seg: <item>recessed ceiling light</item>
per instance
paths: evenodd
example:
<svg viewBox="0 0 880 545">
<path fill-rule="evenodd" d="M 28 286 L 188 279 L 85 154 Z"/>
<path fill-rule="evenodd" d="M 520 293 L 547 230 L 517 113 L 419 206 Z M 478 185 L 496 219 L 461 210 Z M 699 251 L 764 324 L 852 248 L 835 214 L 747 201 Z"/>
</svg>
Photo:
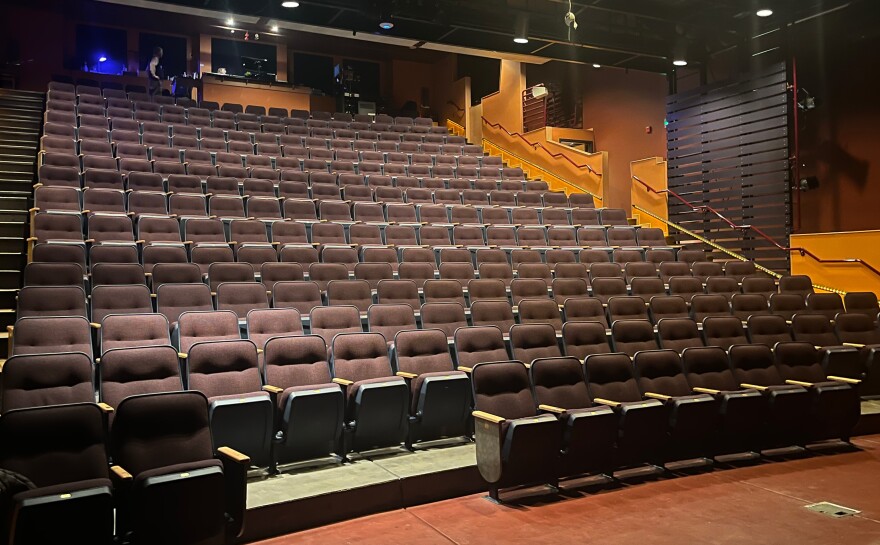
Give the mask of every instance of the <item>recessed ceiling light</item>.
<svg viewBox="0 0 880 545">
<path fill-rule="evenodd" d="M 233 18 L 231 17 L 226 20 L 226 24 L 227 26 L 231 26 L 235 24 L 235 22 Z"/>
<path fill-rule="evenodd" d="M 685 66 L 688 64 L 686 60 L 684 60 L 678 59 L 680 60 L 675 60 L 673 61 L 673 65 L 678 66 L 680 67 Z"/>
<path fill-rule="evenodd" d="M 520 44 L 525 44 L 529 43 L 529 40 L 526 38 L 522 37 L 518 37 L 513 39 L 514 42 Z"/>
<path fill-rule="evenodd" d="M 596 63 L 595 63 L 592 65 L 594 69 L 595 67 L 596 69 L 601 68 L 601 65 Z"/>
<path fill-rule="evenodd" d="M 283 1 L 281 4 L 282 7 L 287 8 L 295 8 L 300 6 L 299 2 L 295 1 Z"/>
<path fill-rule="evenodd" d="M 772 15 L 774 10 L 770 9 L 761 9 L 756 12 L 757 17 L 768 17 Z"/>
<path fill-rule="evenodd" d="M 389 30 L 393 28 L 395 24 L 389 21 L 383 21 L 379 23 L 379 27 L 384 30 Z"/>
<path fill-rule="evenodd" d="M 270 28 L 271 32 L 273 32 L 277 33 L 279 30 L 279 29 L 278 25 L 272 25 Z"/>
</svg>

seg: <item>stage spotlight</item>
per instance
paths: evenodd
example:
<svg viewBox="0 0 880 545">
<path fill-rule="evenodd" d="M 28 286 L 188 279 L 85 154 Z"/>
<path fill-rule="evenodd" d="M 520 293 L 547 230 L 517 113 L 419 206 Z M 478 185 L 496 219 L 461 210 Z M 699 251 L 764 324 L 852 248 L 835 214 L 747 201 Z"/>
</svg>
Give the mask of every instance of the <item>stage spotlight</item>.
<svg viewBox="0 0 880 545">
<path fill-rule="evenodd" d="M 765 8 L 766 9 L 759 9 L 756 13 L 757 16 L 762 18 L 771 16 L 773 14 L 773 10 Z"/>
<path fill-rule="evenodd" d="M 283 1 L 282 3 L 281 1 L 281 6 L 285 8 L 295 8 L 300 6 L 299 2 L 295 1 Z"/>
<path fill-rule="evenodd" d="M 516 19 L 513 42 L 520 44 L 526 44 L 529 42 L 528 37 L 528 25 L 529 21 L 527 16 L 523 14 L 519 14 Z"/>
</svg>

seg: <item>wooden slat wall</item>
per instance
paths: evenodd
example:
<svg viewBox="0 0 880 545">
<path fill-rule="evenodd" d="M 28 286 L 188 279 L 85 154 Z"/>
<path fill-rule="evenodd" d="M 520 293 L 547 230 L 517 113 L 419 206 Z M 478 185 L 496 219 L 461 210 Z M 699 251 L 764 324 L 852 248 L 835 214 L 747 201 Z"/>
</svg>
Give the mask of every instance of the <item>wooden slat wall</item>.
<svg viewBox="0 0 880 545">
<path fill-rule="evenodd" d="M 784 246 L 788 246 L 791 221 L 789 180 L 789 119 L 792 114 L 787 89 L 788 79 L 785 63 L 780 63 L 740 79 L 711 85 L 669 96 L 667 102 L 668 188 L 696 205 L 709 205 L 737 224 L 755 226 Z M 789 255 L 751 232 L 741 234 L 713 215 L 696 212 L 673 198 L 669 198 L 669 220 L 779 272 L 789 270 Z"/>
</svg>

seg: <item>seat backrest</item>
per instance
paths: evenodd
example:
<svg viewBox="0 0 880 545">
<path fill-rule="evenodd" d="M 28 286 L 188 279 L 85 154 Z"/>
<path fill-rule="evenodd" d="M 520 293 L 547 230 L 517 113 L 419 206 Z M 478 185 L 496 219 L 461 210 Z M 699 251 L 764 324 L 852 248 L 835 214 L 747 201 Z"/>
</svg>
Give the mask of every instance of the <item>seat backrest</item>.
<svg viewBox="0 0 880 545">
<path fill-rule="evenodd" d="M 647 308 L 643 299 L 635 296 L 615 296 L 608 299 L 608 310 L 610 319 L 612 323 L 618 320 L 630 320 L 634 319 L 647 320 L 648 316 Z"/>
<path fill-rule="evenodd" d="M 806 275 L 788 275 L 779 278 L 778 285 L 779 293 L 788 293 L 797 294 L 806 297 L 806 295 L 813 292 L 813 286 L 811 278 Z"/>
<path fill-rule="evenodd" d="M 296 309 L 291 308 L 251 309 L 247 314 L 247 338 L 254 342 L 258 349 L 263 349 L 267 341 L 273 337 L 278 336 L 301 335 L 303 331 L 301 315 Z"/>
<path fill-rule="evenodd" d="M 355 306 L 361 312 L 366 312 L 372 303 L 372 296 L 370 286 L 368 282 L 364 280 L 331 280 L 327 286 L 328 303 L 333 306 L 342 305 L 346 305 Z"/>
<path fill-rule="evenodd" d="M 564 303 L 563 308 L 566 321 L 578 320 L 579 321 L 597 321 L 605 327 L 609 326 L 604 307 L 603 307 L 601 300 L 594 297 L 574 297 L 566 299 Z"/>
<path fill-rule="evenodd" d="M 162 284 L 156 291 L 157 311 L 166 317 L 170 325 L 176 323 L 181 313 L 187 311 L 210 311 L 214 310 L 210 288 L 202 283 L 193 283 L 191 284 Z"/>
<path fill-rule="evenodd" d="M 611 351 L 605 327 L 602 323 L 594 321 L 567 321 L 562 328 L 564 355 L 575 357 L 582 361 L 591 354 L 606 353 Z"/>
<path fill-rule="evenodd" d="M 835 323 L 835 331 L 840 341 L 843 342 L 861 344 L 867 345 L 880 344 L 880 331 L 875 326 L 873 320 L 866 315 L 861 313 L 854 313 L 847 312 L 838 314 Z"/>
<path fill-rule="evenodd" d="M 596 354 L 588 356 L 584 362 L 585 378 L 591 399 L 600 398 L 617 402 L 630 402 L 643 400 L 633 373 L 633 369 L 630 356 L 622 353 L 612 353 L 610 354 Z"/>
<path fill-rule="evenodd" d="M 458 366 L 473 368 L 476 364 L 485 362 L 502 361 L 509 359 L 509 357 L 501 329 L 494 326 L 477 326 L 473 327 L 463 327 L 456 330 L 454 336 L 454 343 Z"/>
<path fill-rule="evenodd" d="M 117 348 L 171 345 L 168 321 L 162 314 L 150 313 L 143 314 L 111 314 L 104 317 L 101 323 L 100 334 L 100 345 L 102 353 Z"/>
<path fill-rule="evenodd" d="M 687 396 L 693 393 L 683 372 L 681 360 L 678 353 L 674 350 L 648 350 L 641 351 L 634 356 L 633 365 L 637 383 L 642 394 L 650 392 L 671 396 Z"/>
<path fill-rule="evenodd" d="M 124 399 L 116 409 L 110 440 L 110 450 L 113 460 L 135 476 L 152 469 L 213 459 L 211 432 L 209 426 L 208 403 L 204 394 L 197 391 L 183 391 L 132 396 Z"/>
<path fill-rule="evenodd" d="M 454 302 L 427 302 L 421 306 L 420 312 L 423 328 L 436 328 L 444 331 L 448 337 L 453 337 L 455 330 L 461 327 L 467 327 L 467 321 L 463 307 L 460 303 Z"/>
<path fill-rule="evenodd" d="M 838 346 L 840 342 L 829 319 L 822 315 L 816 314 L 799 313 L 794 315 L 791 320 L 791 328 L 793 337 L 795 341 L 807 342 L 815 346 Z"/>
<path fill-rule="evenodd" d="M 663 318 L 657 324 L 658 336 L 660 340 L 660 347 L 663 349 L 670 349 L 680 354 L 686 348 L 704 346 L 703 341 L 695 321 L 688 318 Z"/>
<path fill-rule="evenodd" d="M 429 279 L 424 283 L 423 294 L 426 303 L 439 302 L 449 302 L 458 303 L 463 307 L 466 305 L 461 283 L 456 280 L 442 279 L 433 280 Z"/>
<path fill-rule="evenodd" d="M 511 306 L 506 300 L 479 300 L 473 302 L 471 306 L 471 318 L 474 326 L 494 325 L 500 328 L 504 333 L 508 332 L 510 328 L 515 322 Z"/>
<path fill-rule="evenodd" d="M 100 324 L 107 315 L 114 314 L 129 314 L 152 313 L 151 295 L 149 290 L 144 284 L 138 285 L 109 285 L 97 286 L 92 289 L 91 322 Z"/>
<path fill-rule="evenodd" d="M 533 361 L 529 371 L 533 387 L 536 403 L 569 409 L 576 409 L 590 407 L 591 403 L 584 376 L 583 366 L 576 357 L 561 357 L 559 358 L 542 358 Z"/>
<path fill-rule="evenodd" d="M 514 358 L 521 361 L 530 362 L 535 359 L 549 357 L 558 357 L 562 355 L 557 341 L 555 328 L 549 324 L 536 324 L 516 324 L 510 328 L 510 343 Z"/>
<path fill-rule="evenodd" d="M 397 333 L 394 338 L 395 348 L 395 362 L 396 370 L 410 373 L 419 374 L 434 372 L 445 372 L 453 370 L 453 362 L 449 350 L 445 332 L 438 329 L 409 329 Z"/>
<path fill-rule="evenodd" d="M 218 311 L 186 311 L 180 314 L 177 332 L 178 350 L 186 355 L 193 344 L 203 341 L 236 340 L 241 338 L 236 314 L 228 309 Z"/>
<path fill-rule="evenodd" d="M 655 338 L 653 327 L 648 320 L 619 320 L 612 323 L 611 332 L 613 348 L 615 351 L 625 353 L 630 356 L 634 356 L 636 352 L 644 350 L 650 350 L 658 348 L 657 342 Z"/>
<path fill-rule="evenodd" d="M 872 292 L 848 292 L 844 297 L 845 308 L 847 312 L 861 312 L 875 319 L 880 309 L 878 306 L 878 297 Z"/>
<path fill-rule="evenodd" d="M 333 337 L 331 352 L 332 356 L 331 365 L 334 377 L 350 380 L 354 382 L 376 378 L 381 378 L 393 376 L 386 340 L 380 333 L 343 333 Z"/>
<path fill-rule="evenodd" d="M 187 383 L 188 389 L 201 391 L 209 398 L 218 396 L 248 394 L 262 391 L 262 382 L 258 365 L 258 355 L 256 347 L 252 341 L 239 339 L 237 340 L 221 340 L 197 342 L 190 347 L 186 361 Z"/>
<path fill-rule="evenodd" d="M 720 317 L 708 317 L 703 320 L 703 333 L 705 340 L 707 346 L 717 346 L 726 350 L 733 345 L 744 344 L 748 344 L 742 322 L 739 318 L 731 316 L 727 317 L 718 316 Z"/>
<path fill-rule="evenodd" d="M 4 437 L 0 445 L 0 467 L 23 475 L 37 487 L 43 487 L 96 479 L 109 479 L 109 467 L 105 447 L 104 419 L 101 409 L 95 403 L 78 403 L 9 411 L 0 418 L 0 436 Z"/>
<path fill-rule="evenodd" d="M 762 344 L 743 344 L 729 347 L 728 353 L 734 376 L 740 384 L 747 383 L 762 386 L 780 385 L 784 383 L 774 363 L 775 358 L 770 347 Z"/>
<path fill-rule="evenodd" d="M 332 306 L 324 307 L 318 306 L 310 310 L 310 317 L 311 333 L 322 337 L 327 345 L 330 346 L 335 335 L 342 333 L 358 333 L 363 332 L 359 310 L 353 306 Z"/>
<path fill-rule="evenodd" d="M 671 295 L 669 296 L 655 296 L 650 299 L 649 308 L 652 320 L 656 325 L 661 319 L 668 318 L 684 318 L 689 317 L 687 304 L 683 298 L 678 296 Z"/>
<path fill-rule="evenodd" d="M 473 388 L 475 409 L 481 411 L 496 415 L 509 420 L 537 415 L 535 399 L 532 393 L 528 373 L 522 362 L 516 361 L 504 361 L 502 362 L 480 363 L 474 368 L 471 376 Z"/>
<path fill-rule="evenodd" d="M 520 322 L 522 324 L 542 323 L 551 325 L 557 331 L 562 330 L 562 316 L 557 303 L 553 300 L 546 298 L 521 299 L 518 307 Z"/>
<path fill-rule="evenodd" d="M 749 341 L 755 344 L 764 344 L 772 348 L 776 343 L 792 341 L 792 336 L 788 325 L 783 317 L 775 315 L 755 315 L 749 317 L 747 327 Z"/>
<path fill-rule="evenodd" d="M 407 304 L 400 303 L 398 304 L 378 304 L 369 306 L 368 311 L 368 328 L 370 332 L 382 334 L 387 342 L 392 342 L 398 332 L 405 330 L 417 328 L 415 316 L 413 307 Z"/>
<path fill-rule="evenodd" d="M 331 375 L 326 346 L 322 338 L 315 335 L 305 336 L 279 336 L 270 338 L 265 344 L 263 370 L 267 383 L 281 388 L 327 384 L 331 382 Z"/>
<path fill-rule="evenodd" d="M 407 304 L 415 310 L 419 308 L 421 304 L 417 286 L 415 282 L 411 280 L 380 280 L 377 285 L 377 299 L 379 304 L 393 304 L 400 303 Z"/>
<path fill-rule="evenodd" d="M 22 288 L 19 292 L 16 316 L 20 318 L 27 317 L 77 316 L 87 317 L 85 291 L 80 286 L 31 286 Z"/>
<path fill-rule="evenodd" d="M 835 293 L 809 293 L 806 298 L 806 306 L 810 311 L 822 314 L 830 319 L 834 319 L 839 312 L 844 312 L 844 304 L 839 294 Z"/>
<path fill-rule="evenodd" d="M 697 387 L 715 389 L 725 391 L 732 391 L 741 389 L 729 365 L 728 353 L 722 348 L 715 346 L 697 347 L 685 348 L 681 354 L 683 367 L 688 381 L 692 388 Z"/>
<path fill-rule="evenodd" d="M 124 398 L 135 395 L 182 390 L 183 385 L 178 362 L 178 354 L 172 346 L 157 346 L 122 348 L 115 348 L 104 352 L 98 369 L 100 378 L 100 400 L 114 407 L 118 407 Z"/>
<path fill-rule="evenodd" d="M 776 367 L 783 380 L 793 380 L 812 383 L 827 382 L 826 374 L 822 367 L 820 354 L 813 344 L 806 342 L 783 342 L 776 345 L 774 351 Z"/>
<path fill-rule="evenodd" d="M 724 296 L 717 294 L 697 294 L 692 297 L 691 302 L 691 312 L 694 319 L 697 323 L 702 323 L 708 317 L 721 317 L 730 316 L 731 312 L 729 303 Z"/>
<path fill-rule="evenodd" d="M 769 310 L 768 303 L 764 296 L 759 294 L 745 294 L 739 293 L 732 296 L 730 300 L 732 314 L 742 320 L 746 320 L 751 316 L 769 314 Z"/>
<path fill-rule="evenodd" d="M 8 359 L 3 368 L 2 399 L 2 413 L 15 409 L 72 403 L 90 403 L 95 401 L 95 389 L 90 355 L 78 352 L 18 355 Z"/>
<path fill-rule="evenodd" d="M 262 283 L 251 282 L 226 282 L 222 283 L 217 286 L 217 310 L 229 310 L 235 313 L 240 320 L 245 319 L 249 311 L 254 309 L 269 308 L 269 303 L 267 294 L 265 288 Z"/>
<path fill-rule="evenodd" d="M 78 263 L 66 262 L 31 262 L 26 265 L 24 272 L 24 286 L 77 286 L 82 288 L 84 286 L 83 282 L 84 272 L 82 267 Z"/>
<path fill-rule="evenodd" d="M 310 281 L 282 281 L 275 283 L 272 294 L 272 306 L 275 308 L 293 308 L 299 311 L 301 315 L 306 315 L 310 313 L 312 309 L 323 304 L 321 297 L 320 289 L 317 283 Z"/>
<path fill-rule="evenodd" d="M 20 318 L 15 322 L 12 355 L 75 352 L 82 352 L 92 358 L 92 347 L 90 325 L 84 316 L 44 317 L 34 316 Z"/>
</svg>

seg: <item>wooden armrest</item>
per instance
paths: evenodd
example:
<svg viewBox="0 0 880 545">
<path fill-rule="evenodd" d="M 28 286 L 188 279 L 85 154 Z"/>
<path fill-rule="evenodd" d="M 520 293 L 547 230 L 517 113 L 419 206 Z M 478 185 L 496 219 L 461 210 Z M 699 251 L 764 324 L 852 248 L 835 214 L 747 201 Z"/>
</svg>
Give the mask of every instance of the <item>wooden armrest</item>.
<svg viewBox="0 0 880 545">
<path fill-rule="evenodd" d="M 621 404 L 618 402 L 609 400 L 602 398 L 594 398 L 593 401 L 597 403 L 608 405 L 614 407 L 618 406 Z"/>
<path fill-rule="evenodd" d="M 867 345 L 862 344 L 845 342 L 841 344 L 844 346 L 859 348 L 860 349 L 865 347 Z"/>
<path fill-rule="evenodd" d="M 830 375 L 826 378 L 833 381 L 841 382 L 854 385 L 860 384 L 862 380 Z"/>
<path fill-rule="evenodd" d="M 229 447 L 224 446 L 217 448 L 217 453 L 223 457 L 228 459 L 231 461 L 244 465 L 250 465 L 250 457 L 247 456 Z"/>
<path fill-rule="evenodd" d="M 483 420 L 495 424 L 499 424 L 505 420 L 505 419 L 499 416 L 489 413 L 482 411 L 475 411 L 472 413 L 475 418 Z"/>
<path fill-rule="evenodd" d="M 186 353 L 178 352 L 178 357 L 181 359 L 185 359 L 187 358 L 187 354 Z"/>
<path fill-rule="evenodd" d="M 271 394 L 279 394 L 283 392 L 283 389 L 275 386 L 269 385 L 263 385 L 262 390 Z"/>
<path fill-rule="evenodd" d="M 257 348 L 257 352 L 258 354 L 262 354 L 264 353 L 264 349 L 260 348 Z"/>
<path fill-rule="evenodd" d="M 671 396 L 669 396 L 657 393 L 651 392 L 647 392 L 643 395 L 647 398 L 649 398 L 656 399 L 662 401 L 667 401 L 671 399 Z"/>
<path fill-rule="evenodd" d="M 538 408 L 541 410 L 557 414 L 562 414 L 566 412 L 566 410 L 562 408 L 550 405 L 540 404 Z"/>
<path fill-rule="evenodd" d="M 0 373 L 2 373 L 3 367 L 4 367 L 7 360 L 5 359 L 0 359 Z"/>
<path fill-rule="evenodd" d="M 470 367 L 463 366 L 459 366 L 458 365 L 457 370 L 462 371 L 466 373 L 471 374 L 473 371 L 474 370 Z"/>
<path fill-rule="evenodd" d="M 352 381 L 340 378 L 334 378 L 333 377 L 332 382 L 343 386 L 349 386 L 353 384 L 354 382 Z"/>
<path fill-rule="evenodd" d="M 720 393 L 720 390 L 711 389 L 709 388 L 695 387 L 691 389 L 695 392 L 707 394 L 712 395 L 716 395 Z"/>
<path fill-rule="evenodd" d="M 112 465 L 110 469 L 113 476 L 120 480 L 125 481 L 131 481 L 133 478 L 133 476 L 123 468 L 117 465 Z"/>
<path fill-rule="evenodd" d="M 109 414 L 114 412 L 114 408 L 108 404 L 102 402 L 97 404 L 99 407 L 104 413 Z"/>
<path fill-rule="evenodd" d="M 805 388 L 809 388 L 814 386 L 814 384 L 809 382 L 800 381 L 791 379 L 787 379 L 789 380 L 785 380 L 785 383 L 789 385 L 793 385 L 800 386 Z"/>
<path fill-rule="evenodd" d="M 99 329 L 101 328 L 101 324 L 92 322 L 91 321 L 90 326 L 94 329 Z"/>
<path fill-rule="evenodd" d="M 768 389 L 767 387 L 763 386 L 746 383 L 742 383 L 739 385 L 743 388 L 748 389 L 754 389 L 760 391 L 764 391 Z"/>
<path fill-rule="evenodd" d="M 419 375 L 415 374 L 401 371 L 397 371 L 395 374 L 396 376 L 405 378 L 406 379 L 414 379 Z"/>
</svg>

